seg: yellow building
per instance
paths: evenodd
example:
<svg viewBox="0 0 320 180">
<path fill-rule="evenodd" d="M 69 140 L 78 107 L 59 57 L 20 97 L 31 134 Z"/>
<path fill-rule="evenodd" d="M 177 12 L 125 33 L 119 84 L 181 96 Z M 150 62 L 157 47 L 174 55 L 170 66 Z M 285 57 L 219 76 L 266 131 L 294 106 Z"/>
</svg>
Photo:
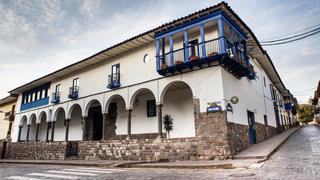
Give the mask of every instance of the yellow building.
<svg viewBox="0 0 320 180">
<path fill-rule="evenodd" d="M 17 99 L 18 98 L 13 96 L 9 96 L 5 98 L 0 100 L 0 140 L 3 139 L 10 138 L 12 124 L 13 124 L 15 114 L 15 107 Z"/>
</svg>

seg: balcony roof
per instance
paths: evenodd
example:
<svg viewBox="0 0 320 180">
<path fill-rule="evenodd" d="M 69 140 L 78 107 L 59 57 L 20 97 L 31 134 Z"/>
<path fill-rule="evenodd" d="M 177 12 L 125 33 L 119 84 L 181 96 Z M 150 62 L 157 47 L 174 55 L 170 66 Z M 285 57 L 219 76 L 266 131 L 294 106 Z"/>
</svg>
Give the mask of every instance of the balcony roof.
<svg viewBox="0 0 320 180">
<path fill-rule="evenodd" d="M 250 43 L 249 54 L 256 58 L 266 71 L 271 80 L 282 95 L 287 96 L 292 96 L 288 90 L 285 87 L 268 54 L 262 47 L 254 34 L 251 30 L 229 6 L 226 2 L 222 2 L 215 5 L 201 10 L 160 26 L 133 37 L 122 42 L 114 45 L 91 56 L 73 64 L 67 66 L 63 68 L 37 79 L 14 89 L 8 93 L 14 94 L 18 94 L 36 87 L 40 84 L 48 83 L 55 79 L 57 79 L 88 67 L 105 61 L 113 58 L 114 57 L 150 43 L 154 42 L 156 32 L 157 33 L 167 31 L 176 27 L 207 15 L 214 12 L 222 10 L 225 13 L 235 22 L 248 37 L 248 45 Z"/>
</svg>

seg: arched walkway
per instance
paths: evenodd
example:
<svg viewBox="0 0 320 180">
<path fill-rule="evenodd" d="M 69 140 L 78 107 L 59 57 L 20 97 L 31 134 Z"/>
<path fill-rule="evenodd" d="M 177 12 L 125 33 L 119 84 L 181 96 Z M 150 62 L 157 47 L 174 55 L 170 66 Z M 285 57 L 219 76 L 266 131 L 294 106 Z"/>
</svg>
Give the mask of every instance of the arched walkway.
<svg viewBox="0 0 320 180">
<path fill-rule="evenodd" d="M 130 107 L 133 107 L 132 111 L 131 130 L 132 134 L 144 134 L 149 133 L 147 134 L 153 133 L 157 135 L 158 129 L 158 123 L 156 107 L 156 102 L 155 97 L 151 90 L 144 88 L 136 91 L 133 95 L 130 101 Z"/>
<path fill-rule="evenodd" d="M 45 112 L 44 111 L 40 113 L 39 118 L 39 125 L 38 140 L 41 141 L 46 141 L 47 127 L 47 116 Z"/>
<path fill-rule="evenodd" d="M 30 124 L 31 124 L 29 132 L 29 139 L 30 141 L 34 141 L 36 140 L 36 136 L 37 124 L 36 126 L 37 122 L 36 124 L 37 118 L 36 120 L 36 115 L 33 113 L 30 117 Z"/>
<path fill-rule="evenodd" d="M 53 120 L 54 121 L 51 127 L 51 137 L 53 133 L 53 139 L 50 140 L 54 141 L 64 141 L 65 139 L 65 119 L 66 115 L 65 110 L 61 107 L 55 111 L 55 112 Z"/>
<path fill-rule="evenodd" d="M 106 121 L 106 138 L 111 138 L 116 136 L 117 135 L 127 135 L 128 133 L 128 111 L 126 110 L 126 106 L 125 101 L 122 96 L 118 95 L 112 95 L 107 102 L 106 106 L 107 110 L 106 109 L 107 114 Z"/>
<path fill-rule="evenodd" d="M 86 117 L 84 128 L 84 135 L 83 139 L 86 140 L 101 140 L 102 138 L 103 121 L 102 116 L 102 107 L 99 101 L 97 100 L 91 100 L 88 104 L 86 108 L 87 113 L 85 114 L 89 115 Z"/>
<path fill-rule="evenodd" d="M 19 127 L 19 134 L 18 141 L 26 141 L 27 139 L 27 128 L 28 130 L 27 121 L 27 117 L 25 114 L 21 119 Z"/>
<path fill-rule="evenodd" d="M 82 140 L 82 110 L 80 105 L 78 104 L 73 104 L 70 109 L 67 117 L 70 117 L 69 128 L 68 140 L 72 141 L 77 140 Z"/>
<path fill-rule="evenodd" d="M 184 82 L 180 81 L 176 81 L 167 85 L 161 93 L 161 100 L 163 103 L 163 116 L 167 114 L 173 118 L 173 129 L 170 133 L 170 137 L 174 138 L 183 137 L 195 137 L 195 125 L 194 112 L 193 97 L 192 90 L 189 85 Z"/>
</svg>

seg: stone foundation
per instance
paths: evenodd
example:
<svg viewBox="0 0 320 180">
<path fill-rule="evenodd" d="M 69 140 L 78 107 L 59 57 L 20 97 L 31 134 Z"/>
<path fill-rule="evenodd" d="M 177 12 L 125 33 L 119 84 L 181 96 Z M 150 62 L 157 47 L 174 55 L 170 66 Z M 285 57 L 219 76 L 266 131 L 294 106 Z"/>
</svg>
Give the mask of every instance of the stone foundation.
<svg viewBox="0 0 320 180">
<path fill-rule="evenodd" d="M 249 133 L 249 127 L 246 125 L 238 124 L 230 122 L 228 122 L 228 135 L 231 152 L 232 155 L 234 155 L 238 153 L 250 145 L 249 140 L 249 136 L 248 131 Z"/>
<path fill-rule="evenodd" d="M 10 159 L 29 159 L 50 160 L 63 160 L 66 158 L 67 144 L 66 142 L 39 142 L 32 141 L 28 142 L 20 142 L 10 143 L 9 148 L 8 146 L 7 158 Z"/>
<path fill-rule="evenodd" d="M 220 159 L 224 159 L 229 156 L 228 146 L 222 145 L 215 141 L 206 139 L 201 140 L 196 138 L 177 138 L 173 139 L 140 139 L 118 140 L 94 141 L 83 141 L 79 142 L 79 159 L 98 160 L 135 160 L 144 161 L 169 160 L 203 160 Z"/>
</svg>

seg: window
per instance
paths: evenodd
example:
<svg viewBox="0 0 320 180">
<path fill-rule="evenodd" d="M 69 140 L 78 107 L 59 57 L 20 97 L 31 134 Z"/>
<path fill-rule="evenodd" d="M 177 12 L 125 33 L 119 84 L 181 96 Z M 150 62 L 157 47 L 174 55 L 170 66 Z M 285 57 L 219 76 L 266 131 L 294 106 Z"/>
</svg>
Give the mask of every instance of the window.
<svg viewBox="0 0 320 180">
<path fill-rule="evenodd" d="M 40 89 L 37 93 L 37 98 L 35 99 L 40 100 L 41 99 L 41 95 L 39 94 L 41 94 L 41 90 Z"/>
<path fill-rule="evenodd" d="M 267 115 L 264 115 L 264 123 L 267 127 L 268 124 Z"/>
<path fill-rule="evenodd" d="M 56 94 L 60 92 L 60 89 L 61 85 L 59 83 L 57 86 L 56 84 L 55 92 Z"/>
<path fill-rule="evenodd" d="M 36 92 L 32 93 L 32 101 L 31 99 L 32 102 L 35 101 L 35 93 Z"/>
<path fill-rule="evenodd" d="M 43 89 L 41 94 L 41 98 L 45 98 L 46 96 L 46 89 Z"/>
<path fill-rule="evenodd" d="M 273 87 L 272 83 L 271 85 L 270 83 L 270 91 L 272 100 L 276 99 L 275 98 Z"/>
<path fill-rule="evenodd" d="M 190 49 L 188 50 L 191 50 L 191 54 L 188 55 L 191 56 L 193 55 L 194 56 L 198 56 L 199 54 L 199 48 L 198 39 L 194 39 L 196 40 L 189 41 L 188 44 L 188 45 Z"/>
<path fill-rule="evenodd" d="M 143 60 L 143 61 L 145 64 L 149 62 L 149 55 L 147 54 L 145 54 Z"/>
<path fill-rule="evenodd" d="M 155 100 L 148 100 L 147 103 L 147 117 L 152 117 L 156 116 L 156 105 Z"/>
<path fill-rule="evenodd" d="M 264 75 L 263 78 L 264 87 L 266 87 L 266 80 Z"/>
<path fill-rule="evenodd" d="M 29 94 L 28 97 L 28 103 L 32 102 L 31 101 L 31 96 L 33 95 Z"/>
<path fill-rule="evenodd" d="M 74 80 L 73 78 L 73 82 L 72 87 L 78 87 L 79 85 L 79 78 L 75 78 Z"/>
</svg>

